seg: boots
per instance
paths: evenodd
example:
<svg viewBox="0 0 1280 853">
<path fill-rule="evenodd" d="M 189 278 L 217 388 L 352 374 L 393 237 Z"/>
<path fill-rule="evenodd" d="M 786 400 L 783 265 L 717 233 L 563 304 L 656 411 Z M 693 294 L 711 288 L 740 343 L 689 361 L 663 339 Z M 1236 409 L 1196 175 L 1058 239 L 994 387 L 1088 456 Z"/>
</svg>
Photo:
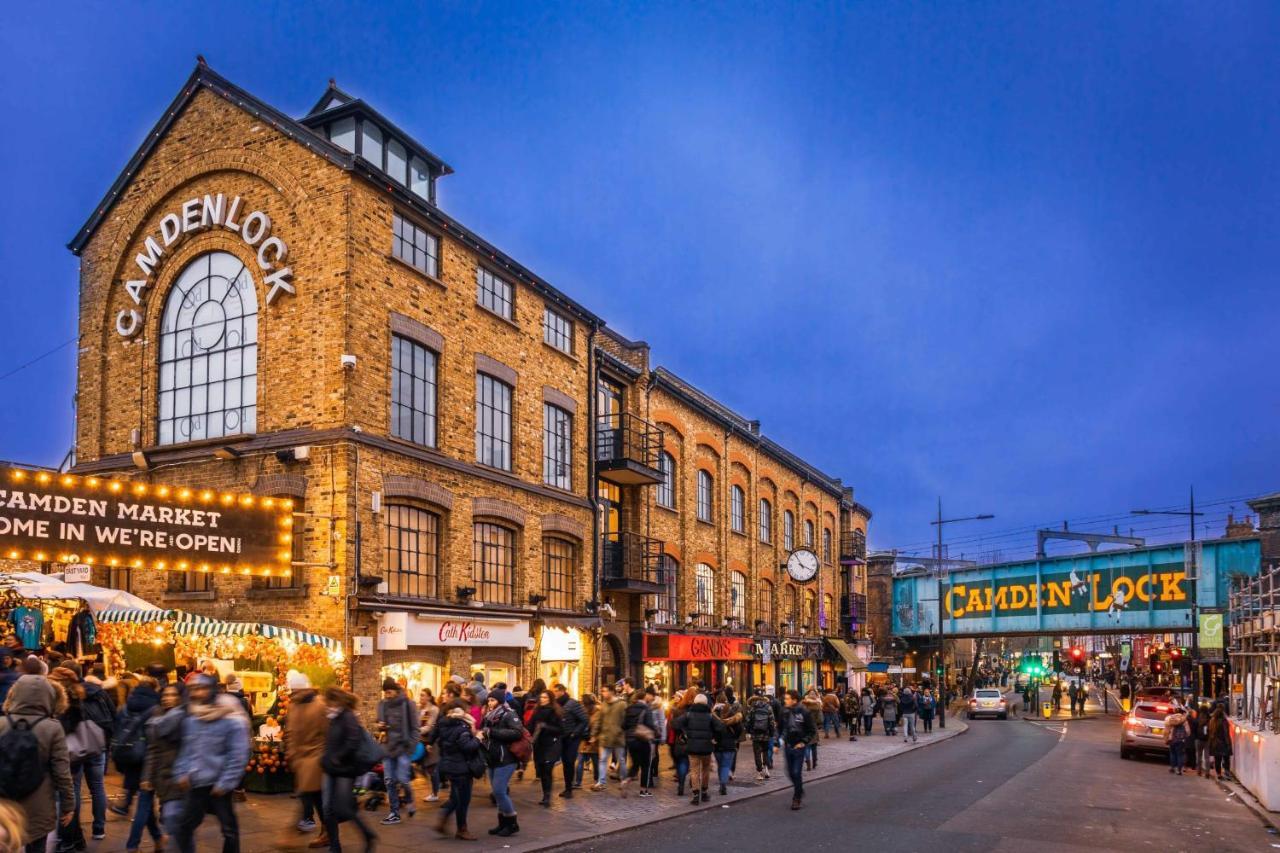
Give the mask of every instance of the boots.
<svg viewBox="0 0 1280 853">
<path fill-rule="evenodd" d="M 519 828 L 517 819 L 517 815 L 503 816 L 499 815 L 500 824 L 500 828 L 495 834 L 501 837 L 508 837 L 519 832 Z"/>
<path fill-rule="evenodd" d="M 719 791 L 721 796 L 727 795 L 727 789 L 726 785 L 722 784 L 721 783 Z"/>
<path fill-rule="evenodd" d="M 474 841 L 478 839 L 469 833 L 466 827 L 464 826 L 458 828 L 455 834 L 456 840 Z"/>
<path fill-rule="evenodd" d="M 498 826 L 487 831 L 489 835 L 498 835 L 507 828 L 508 817 L 500 813 L 498 815 Z"/>
<path fill-rule="evenodd" d="M 677 796 L 684 796 L 685 792 L 685 780 L 682 778 L 678 780 L 678 785 Z"/>
<path fill-rule="evenodd" d="M 690 802 L 694 805 L 698 805 L 701 801 L 700 792 L 696 789 L 694 789 L 691 801 Z"/>
<path fill-rule="evenodd" d="M 435 824 L 435 829 L 438 833 L 443 835 L 446 834 L 446 827 L 450 814 L 447 812 L 442 812 Z"/>
<path fill-rule="evenodd" d="M 801 800 L 798 798 L 794 798 L 791 805 L 791 810 L 801 810 L 802 806 Z"/>
</svg>

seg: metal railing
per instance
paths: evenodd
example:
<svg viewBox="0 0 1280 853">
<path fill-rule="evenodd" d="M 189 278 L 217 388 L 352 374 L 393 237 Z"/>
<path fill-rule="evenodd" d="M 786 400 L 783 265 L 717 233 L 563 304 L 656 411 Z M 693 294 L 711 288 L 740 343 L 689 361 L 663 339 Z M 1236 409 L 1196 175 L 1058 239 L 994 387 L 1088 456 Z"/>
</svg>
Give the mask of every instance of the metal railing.
<svg viewBox="0 0 1280 853">
<path fill-rule="evenodd" d="M 859 530 L 842 533 L 840 539 L 840 549 L 839 558 L 842 563 L 849 562 L 865 562 L 866 556 L 866 536 Z"/>
<path fill-rule="evenodd" d="M 610 532 L 601 537 L 602 561 L 602 575 L 605 583 L 621 585 L 631 582 L 654 584 L 665 587 L 667 581 L 666 570 L 662 565 L 663 541 L 631 532 Z"/>
<path fill-rule="evenodd" d="M 659 469 L 659 456 L 662 446 L 662 432 L 656 426 L 634 415 L 627 413 L 604 414 L 597 418 L 595 437 L 595 461 L 601 465 L 616 465 L 630 462 L 655 470 Z"/>
<path fill-rule="evenodd" d="M 1228 599 L 1228 628 L 1227 653 L 1231 661 L 1232 683 L 1240 688 L 1239 692 L 1232 691 L 1231 714 L 1247 723 L 1255 729 L 1280 733 L 1280 716 L 1273 711 L 1280 702 L 1280 564 L 1264 565 L 1257 578 L 1233 577 Z"/>
</svg>

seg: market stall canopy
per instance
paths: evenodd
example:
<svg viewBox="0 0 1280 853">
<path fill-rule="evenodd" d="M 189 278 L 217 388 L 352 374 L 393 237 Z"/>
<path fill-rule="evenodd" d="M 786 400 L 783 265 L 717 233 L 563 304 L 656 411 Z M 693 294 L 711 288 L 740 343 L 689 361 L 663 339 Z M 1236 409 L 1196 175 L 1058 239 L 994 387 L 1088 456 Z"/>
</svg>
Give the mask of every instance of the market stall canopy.
<svg viewBox="0 0 1280 853">
<path fill-rule="evenodd" d="M 285 640 L 300 644 L 321 646 L 332 652 L 342 649 L 339 641 L 322 635 L 264 623 L 223 621 L 180 611 L 174 630 L 180 633 L 209 635 L 214 636 L 241 636 L 260 635 L 268 638 Z"/>
<path fill-rule="evenodd" d="M 863 662 L 850 645 L 842 640 L 837 639 L 827 638 L 826 642 L 830 645 L 833 650 L 847 663 L 850 670 L 855 671 L 863 671 L 868 669 L 867 663 Z"/>
<path fill-rule="evenodd" d="M 47 575 L 36 572 L 13 572 L 0 575 L 0 581 L 11 580 L 13 589 L 24 598 L 36 600 L 82 600 L 88 604 L 96 618 L 101 618 L 101 613 L 108 610 L 141 611 L 163 611 L 141 598 L 125 591 L 99 587 L 86 583 L 65 583 L 60 574 Z"/>
</svg>

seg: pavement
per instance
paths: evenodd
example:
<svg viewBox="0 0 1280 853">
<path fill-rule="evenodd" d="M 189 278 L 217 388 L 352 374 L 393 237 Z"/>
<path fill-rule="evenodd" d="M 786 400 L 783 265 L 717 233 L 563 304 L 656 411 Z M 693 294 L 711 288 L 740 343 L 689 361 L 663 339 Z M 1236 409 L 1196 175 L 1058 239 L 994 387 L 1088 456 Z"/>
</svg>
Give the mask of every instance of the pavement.
<svg viewBox="0 0 1280 853">
<path fill-rule="evenodd" d="M 549 809 L 536 805 L 542 793 L 531 769 L 522 781 L 513 781 L 512 790 L 522 832 L 508 839 L 491 838 L 486 831 L 496 825 L 496 808 L 490 803 L 488 781 L 476 782 L 468 823 L 480 842 L 462 842 L 440 836 L 432 829 L 440 803 L 424 803 L 429 787 L 423 779 L 414 780 L 418 814 L 393 827 L 377 824 L 386 814 L 386 806 L 375 812 L 361 812 L 362 818 L 378 835 L 377 851 L 423 851 L 424 847 L 484 850 L 534 851 L 562 847 L 642 826 L 665 832 L 658 824 L 690 815 L 716 815 L 746 808 L 760 797 L 784 797 L 789 805 L 791 789 L 780 754 L 775 759 L 775 770 L 770 780 L 756 782 L 750 743 L 739 749 L 738 770 L 722 798 L 713 786 L 710 803 L 692 807 L 688 796 L 678 797 L 667 750 L 663 750 L 658 789 L 653 798 L 638 798 L 634 782 L 629 797 L 621 798 L 617 782 L 610 782 L 609 791 L 596 793 L 580 788 L 569 801 L 554 795 Z M 877 718 L 873 734 L 850 743 L 846 737 L 819 740 L 817 770 L 805 773 L 806 785 L 906 754 L 912 754 L 965 733 L 968 723 L 948 717 L 947 728 L 919 734 L 917 743 L 903 743 L 900 737 L 887 738 Z M 243 853 L 263 851 L 302 851 L 316 836 L 299 834 L 293 826 L 298 817 L 298 804 L 290 795 L 251 795 L 237 806 Z M 109 814 L 106 840 L 89 843 L 89 853 L 121 853 L 128 828 L 126 820 Z M 216 821 L 210 816 L 196 835 L 199 851 L 215 851 L 222 847 Z M 345 850 L 364 850 L 357 830 L 345 825 L 342 834 Z M 108 776 L 108 794 L 118 794 L 119 776 Z M 142 851 L 152 850 L 150 840 L 143 840 Z M 556 793 L 562 789 L 558 767 Z M 87 830 L 88 813 L 82 816 Z"/>
<path fill-rule="evenodd" d="M 975 720 L 964 737 L 887 762 L 839 773 L 808 787 L 804 811 L 789 811 L 790 794 L 776 791 L 752 801 L 748 807 L 732 807 L 565 847 L 566 853 L 645 848 L 716 850 L 802 850 L 808 853 L 830 850 L 869 849 L 884 853 L 944 850 L 948 853 L 1097 853 L 1101 851 L 1270 851 L 1280 846 L 1280 838 L 1222 785 L 1194 776 L 1170 776 L 1166 762 L 1157 757 L 1126 761 L 1118 757 L 1119 719 L 1096 712 L 1083 718 Z"/>
</svg>

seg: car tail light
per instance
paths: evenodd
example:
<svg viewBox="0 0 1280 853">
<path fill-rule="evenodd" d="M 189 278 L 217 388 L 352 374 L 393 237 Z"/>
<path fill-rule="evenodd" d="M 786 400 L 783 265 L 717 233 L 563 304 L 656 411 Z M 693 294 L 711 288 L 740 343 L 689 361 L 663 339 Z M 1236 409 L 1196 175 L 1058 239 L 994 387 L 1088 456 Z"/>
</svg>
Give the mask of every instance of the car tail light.
<svg viewBox="0 0 1280 853">
<path fill-rule="evenodd" d="M 1131 729 L 1139 729 L 1146 728 L 1144 724 L 1135 718 L 1131 717 L 1125 720 L 1125 727 Z"/>
<path fill-rule="evenodd" d="M 999 702 L 1000 706 L 1004 706 L 1007 704 L 1007 700 L 1006 700 L 1002 698 Z"/>
</svg>

